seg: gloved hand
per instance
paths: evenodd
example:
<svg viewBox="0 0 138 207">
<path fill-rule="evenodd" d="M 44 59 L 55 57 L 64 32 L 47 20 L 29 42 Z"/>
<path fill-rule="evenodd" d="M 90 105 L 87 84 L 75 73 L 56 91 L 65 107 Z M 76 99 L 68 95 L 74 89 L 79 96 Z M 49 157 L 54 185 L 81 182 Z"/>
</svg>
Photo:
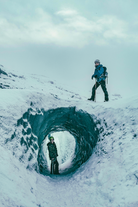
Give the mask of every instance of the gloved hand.
<svg viewBox="0 0 138 207">
<path fill-rule="evenodd" d="M 91 79 L 95 78 L 94 77 L 94 75 L 92 75 Z"/>
</svg>

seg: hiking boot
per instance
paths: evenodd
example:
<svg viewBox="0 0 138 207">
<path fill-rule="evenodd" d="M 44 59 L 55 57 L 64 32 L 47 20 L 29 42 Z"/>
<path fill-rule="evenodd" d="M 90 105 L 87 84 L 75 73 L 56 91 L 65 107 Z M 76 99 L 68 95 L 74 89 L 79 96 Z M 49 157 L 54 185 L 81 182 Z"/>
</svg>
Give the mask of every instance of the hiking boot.
<svg viewBox="0 0 138 207">
<path fill-rule="evenodd" d="M 94 101 L 92 98 L 90 98 L 86 100 Z"/>
</svg>

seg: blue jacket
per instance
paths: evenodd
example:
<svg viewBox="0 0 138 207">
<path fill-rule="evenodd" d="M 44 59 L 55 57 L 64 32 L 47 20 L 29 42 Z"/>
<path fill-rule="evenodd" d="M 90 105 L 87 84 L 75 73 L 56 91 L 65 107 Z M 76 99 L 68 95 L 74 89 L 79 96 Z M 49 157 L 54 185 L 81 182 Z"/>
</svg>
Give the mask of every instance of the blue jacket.
<svg viewBox="0 0 138 207">
<path fill-rule="evenodd" d="M 103 65 L 99 64 L 101 65 L 96 66 L 94 74 L 93 73 L 92 78 L 95 77 L 97 81 L 98 82 L 99 82 L 106 79 L 105 75 L 104 77 L 104 72 Z"/>
</svg>

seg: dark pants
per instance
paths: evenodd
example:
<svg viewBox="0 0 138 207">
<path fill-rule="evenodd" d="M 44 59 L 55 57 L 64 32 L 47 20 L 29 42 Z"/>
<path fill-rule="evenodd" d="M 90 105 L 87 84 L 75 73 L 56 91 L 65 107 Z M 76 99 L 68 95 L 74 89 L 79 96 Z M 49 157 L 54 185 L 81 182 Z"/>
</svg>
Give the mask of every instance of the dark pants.
<svg viewBox="0 0 138 207">
<path fill-rule="evenodd" d="M 105 101 L 108 101 L 109 100 L 108 93 L 106 88 L 106 84 L 104 80 L 103 80 L 99 82 L 96 82 L 92 89 L 92 94 L 91 98 L 94 102 L 95 98 L 95 93 L 97 88 L 101 85 L 103 91 L 105 96 Z"/>
<path fill-rule="evenodd" d="M 59 164 L 56 158 L 55 157 L 52 161 L 51 159 L 51 174 L 59 174 Z"/>
</svg>

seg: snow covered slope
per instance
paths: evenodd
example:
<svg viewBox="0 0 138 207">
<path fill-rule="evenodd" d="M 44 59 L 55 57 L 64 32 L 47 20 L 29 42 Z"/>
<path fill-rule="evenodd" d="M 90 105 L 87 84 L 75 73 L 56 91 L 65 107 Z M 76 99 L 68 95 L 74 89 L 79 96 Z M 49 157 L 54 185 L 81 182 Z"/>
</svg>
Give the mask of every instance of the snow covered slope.
<svg viewBox="0 0 138 207">
<path fill-rule="evenodd" d="M 69 86 L 62 85 L 46 77 L 33 74 L 27 74 L 21 75 L 16 72 L 11 72 L 3 67 L 0 67 L 2 71 L 7 72 L 0 75 L 1 87 L 0 94 L 1 98 L 0 103 L 0 130 L 1 134 L 0 143 L 0 206 L 9 207 L 66 207 L 87 207 L 138 207 L 138 114 L 138 96 L 132 97 L 128 99 L 119 99 L 118 95 L 114 101 L 112 97 L 110 102 L 106 103 L 101 102 L 95 103 L 88 101 L 86 97 L 80 95 L 69 88 Z M 54 176 L 49 175 L 45 176 L 37 172 L 37 162 L 39 146 L 37 142 L 37 136 L 34 145 L 28 145 L 28 149 L 27 153 L 23 155 L 25 145 L 21 145 L 21 139 L 30 127 L 27 117 L 22 116 L 30 109 L 35 113 L 40 113 L 44 110 L 56 109 L 63 107 L 76 107 L 76 111 L 81 110 L 92 116 L 99 131 L 98 141 L 89 159 L 80 166 L 76 171 L 66 175 Z M 28 124 L 26 128 L 17 124 L 23 118 L 23 122 Z M 26 169 L 30 161 L 34 167 Z M 34 149 L 33 159 L 28 158 Z M 67 145 L 64 141 L 62 144 L 66 149 Z M 21 159 L 22 154 L 25 158 Z M 56 140 L 60 141 L 60 137 Z M 31 132 L 34 137 L 36 136 Z"/>
</svg>

